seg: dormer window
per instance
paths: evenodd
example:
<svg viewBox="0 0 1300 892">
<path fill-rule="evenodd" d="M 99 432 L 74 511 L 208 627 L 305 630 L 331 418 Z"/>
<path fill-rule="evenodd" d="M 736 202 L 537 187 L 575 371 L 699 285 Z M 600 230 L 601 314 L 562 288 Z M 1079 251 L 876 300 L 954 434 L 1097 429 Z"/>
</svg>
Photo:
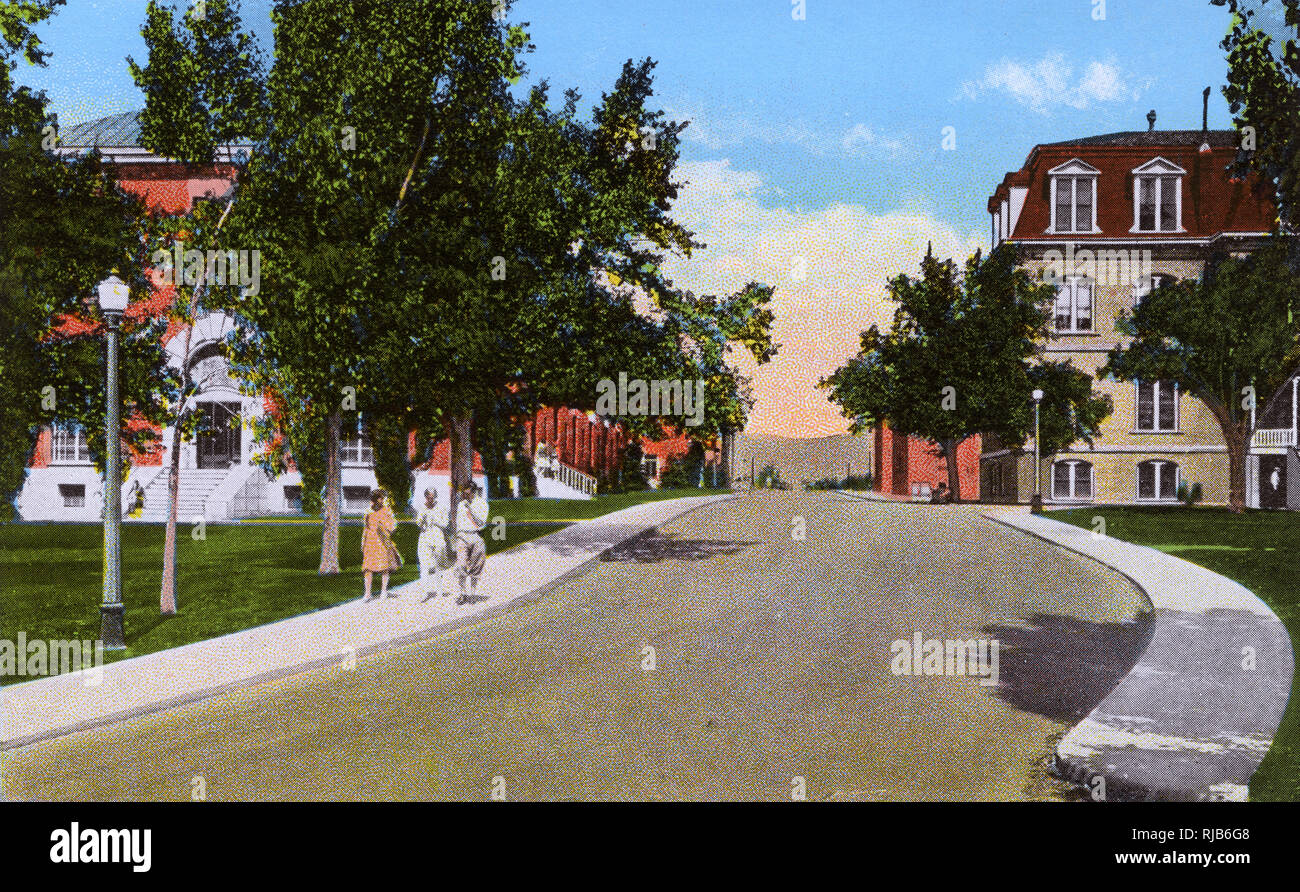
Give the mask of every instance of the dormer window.
<svg viewBox="0 0 1300 892">
<path fill-rule="evenodd" d="M 1132 171 L 1134 179 L 1134 221 L 1133 232 L 1182 232 L 1181 217 L 1181 183 L 1186 171 L 1163 158 L 1158 157 Z"/>
<path fill-rule="evenodd" d="M 1078 159 L 1073 160 L 1050 170 L 1052 215 L 1050 233 L 1092 233 L 1096 231 L 1097 182 L 1098 169 Z"/>
</svg>

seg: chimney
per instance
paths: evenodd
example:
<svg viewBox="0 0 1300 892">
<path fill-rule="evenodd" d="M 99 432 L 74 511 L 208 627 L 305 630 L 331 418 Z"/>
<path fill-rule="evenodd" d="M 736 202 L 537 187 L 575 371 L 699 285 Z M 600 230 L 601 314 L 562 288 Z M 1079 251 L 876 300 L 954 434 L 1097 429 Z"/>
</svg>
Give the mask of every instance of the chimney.
<svg viewBox="0 0 1300 892">
<path fill-rule="evenodd" d="M 1199 153 L 1207 153 L 1212 150 L 1208 141 L 1208 101 L 1211 91 L 1211 87 L 1207 86 L 1203 92 L 1203 114 L 1202 123 L 1203 141 L 1199 148 Z"/>
<path fill-rule="evenodd" d="M 1155 125 L 1157 115 L 1155 110 L 1151 109 L 1146 116 L 1148 124 L 1148 132 L 1153 132 Z"/>
</svg>

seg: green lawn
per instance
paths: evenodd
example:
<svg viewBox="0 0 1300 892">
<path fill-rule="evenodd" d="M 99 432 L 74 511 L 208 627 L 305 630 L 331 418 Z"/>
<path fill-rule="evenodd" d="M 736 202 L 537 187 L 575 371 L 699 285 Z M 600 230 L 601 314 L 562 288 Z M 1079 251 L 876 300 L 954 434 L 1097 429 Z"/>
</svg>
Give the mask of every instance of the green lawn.
<svg viewBox="0 0 1300 892">
<path fill-rule="evenodd" d="M 131 524 L 123 525 L 123 584 L 127 650 L 105 656 L 107 661 L 158 651 L 336 605 L 361 595 L 360 518 L 345 518 L 341 527 L 341 575 L 319 577 L 321 528 L 318 518 L 279 517 L 239 523 L 207 525 L 205 539 L 196 542 L 183 524 L 178 539 L 178 614 L 164 619 L 158 610 L 164 526 Z M 102 559 L 102 528 L 96 524 L 0 524 L 0 639 L 15 640 L 20 629 L 28 640 L 92 640 L 98 638 Z M 643 502 L 720 492 L 719 490 L 659 490 L 602 496 L 589 500 L 520 499 L 491 501 L 491 517 L 503 517 L 507 525 L 505 542 L 485 536 L 490 554 L 563 528 L 572 521 L 589 519 Z M 394 537 L 408 564 L 390 579 L 395 585 L 417 578 L 415 525 L 403 521 Z M 0 676 L 0 684 L 26 680 L 20 676 Z"/>
<path fill-rule="evenodd" d="M 1108 536 L 1165 551 L 1237 581 L 1265 601 L 1289 629 L 1294 653 L 1300 654 L 1300 513 L 1280 511 L 1248 511 L 1237 516 L 1222 508 L 1148 507 L 1092 507 L 1050 512 L 1049 517 L 1090 529 L 1096 516 L 1104 517 Z M 1300 699 L 1293 679 L 1292 696 L 1273 745 L 1250 784 L 1250 797 L 1255 800 L 1300 801 Z"/>
<path fill-rule="evenodd" d="M 669 489 L 651 490 L 610 495 L 599 495 L 589 500 L 542 499 L 534 498 L 501 500 L 490 502 L 491 514 L 505 517 L 507 523 L 526 521 L 550 521 L 559 522 L 589 519 L 642 503 L 676 498 L 705 496 L 724 493 L 728 490 L 698 489 Z"/>
<path fill-rule="evenodd" d="M 340 536 L 341 575 L 319 576 L 321 529 L 318 523 L 208 525 L 202 542 L 193 539 L 184 525 L 178 537 L 178 614 L 164 619 L 158 612 L 164 526 L 128 524 L 123 526 L 123 585 L 127 650 L 105 656 L 107 661 L 158 651 L 336 605 L 361 596 L 360 525 L 343 525 Z M 102 557 L 102 528 L 96 524 L 0 524 L 0 639 L 15 640 L 20 629 L 30 640 L 98 639 Z M 490 554 L 562 528 L 562 523 L 507 525 L 505 542 L 485 537 Z M 416 526 L 402 522 L 394 538 L 408 564 L 391 578 L 391 585 L 416 579 Z M 0 684 L 26 680 L 16 676 L 0 676 Z"/>
</svg>

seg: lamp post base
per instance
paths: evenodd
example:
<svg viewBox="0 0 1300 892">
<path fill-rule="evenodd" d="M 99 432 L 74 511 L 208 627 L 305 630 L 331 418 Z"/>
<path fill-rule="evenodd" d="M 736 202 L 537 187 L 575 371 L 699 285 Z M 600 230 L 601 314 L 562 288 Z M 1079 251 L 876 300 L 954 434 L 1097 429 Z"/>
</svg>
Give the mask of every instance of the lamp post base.
<svg viewBox="0 0 1300 892">
<path fill-rule="evenodd" d="M 1043 509 L 1042 495 L 1036 494 L 1031 497 L 1030 507 L 1033 514 L 1041 514 Z"/>
<path fill-rule="evenodd" d="M 124 634 L 123 605 L 119 604 L 101 604 L 101 628 L 100 639 L 105 650 L 125 650 Z"/>
</svg>

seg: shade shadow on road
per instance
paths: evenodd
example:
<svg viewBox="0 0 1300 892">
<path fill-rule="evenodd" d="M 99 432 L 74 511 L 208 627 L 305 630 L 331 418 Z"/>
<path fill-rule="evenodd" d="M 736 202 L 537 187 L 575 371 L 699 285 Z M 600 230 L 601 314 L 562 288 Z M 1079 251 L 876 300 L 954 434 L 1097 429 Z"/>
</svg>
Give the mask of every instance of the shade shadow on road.
<svg viewBox="0 0 1300 892">
<path fill-rule="evenodd" d="M 624 562 L 651 563 L 668 560 L 700 560 L 721 555 L 734 555 L 757 542 L 690 538 L 679 538 L 661 534 L 656 532 L 641 536 L 610 549 L 600 559 L 605 562 Z"/>
<path fill-rule="evenodd" d="M 992 639 L 1000 642 L 1000 679 L 991 693 L 1011 706 L 1058 721 L 1073 723 L 1088 715 L 1132 669 L 1155 631 L 1151 613 L 1123 623 L 1095 623 L 1073 617 L 1036 613 L 1029 617 L 1030 626 L 988 625 L 981 630 Z"/>
</svg>

